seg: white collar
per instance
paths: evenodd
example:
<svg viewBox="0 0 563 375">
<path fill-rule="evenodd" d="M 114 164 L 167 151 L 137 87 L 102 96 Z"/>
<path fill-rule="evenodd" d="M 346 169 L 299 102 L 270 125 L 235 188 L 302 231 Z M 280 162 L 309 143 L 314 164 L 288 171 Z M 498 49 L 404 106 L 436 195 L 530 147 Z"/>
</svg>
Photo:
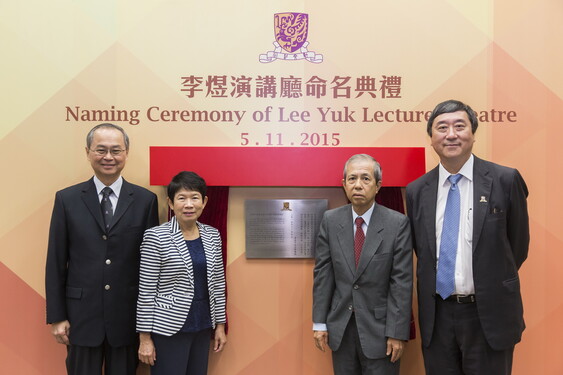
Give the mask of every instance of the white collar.
<svg viewBox="0 0 563 375">
<path fill-rule="evenodd" d="M 123 184 L 123 180 L 122 176 L 119 176 L 117 180 L 112 184 L 109 186 L 112 190 L 116 197 L 119 198 L 120 192 Z M 93 180 L 97 191 L 98 196 L 101 193 L 102 189 L 106 187 L 94 174 Z"/>
<path fill-rule="evenodd" d="M 354 210 L 352 206 L 353 222 L 354 224 L 357 217 L 362 217 L 366 225 L 369 226 L 369 224 L 375 205 L 375 201 L 370 208 L 362 215 L 358 215 Z"/>
<path fill-rule="evenodd" d="M 472 153 L 469 158 L 462 167 L 457 174 L 461 174 L 464 177 L 471 181 L 473 180 L 473 173 L 474 157 Z M 439 186 L 444 186 L 447 180 L 451 173 L 446 170 L 444 166 L 440 162 L 439 167 Z"/>
</svg>

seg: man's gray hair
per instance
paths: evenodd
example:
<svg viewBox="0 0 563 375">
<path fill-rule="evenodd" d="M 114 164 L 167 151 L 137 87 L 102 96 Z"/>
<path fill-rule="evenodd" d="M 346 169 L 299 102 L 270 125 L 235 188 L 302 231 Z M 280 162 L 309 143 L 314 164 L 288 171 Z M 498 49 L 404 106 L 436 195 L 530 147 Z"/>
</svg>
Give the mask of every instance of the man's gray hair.
<svg viewBox="0 0 563 375">
<path fill-rule="evenodd" d="M 95 131 L 101 128 L 115 129 L 122 133 L 124 140 L 125 145 L 127 152 L 129 149 L 129 138 L 123 128 L 117 125 L 109 123 L 103 123 L 98 125 L 91 129 L 87 135 L 86 140 L 87 148 L 90 149 L 91 145 L 92 144 Z"/>
<path fill-rule="evenodd" d="M 346 175 L 347 167 L 351 162 L 360 161 L 369 161 L 374 163 L 374 176 L 377 184 L 378 183 L 382 180 L 382 172 L 380 164 L 378 163 L 376 159 L 371 156 L 367 154 L 356 154 L 349 158 L 345 164 L 343 172 L 343 177 L 345 181 L 346 179 Z"/>
</svg>

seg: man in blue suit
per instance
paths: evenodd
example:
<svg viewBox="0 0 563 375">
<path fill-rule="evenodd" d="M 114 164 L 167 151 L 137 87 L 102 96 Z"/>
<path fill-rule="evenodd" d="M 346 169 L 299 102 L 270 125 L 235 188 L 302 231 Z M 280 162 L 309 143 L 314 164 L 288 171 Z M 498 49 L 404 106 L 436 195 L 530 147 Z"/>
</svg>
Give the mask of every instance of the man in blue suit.
<svg viewBox="0 0 563 375">
<path fill-rule="evenodd" d="M 528 192 L 525 182 L 517 170 L 482 160 L 471 153 L 478 124 L 476 113 L 466 104 L 453 100 L 437 104 L 428 121 L 427 128 L 433 148 L 440 158 L 440 165 L 407 186 L 407 208 L 412 227 L 414 246 L 418 260 L 417 271 L 419 317 L 426 374 L 511 374 L 514 345 L 520 341 L 524 329 L 523 310 L 518 271 L 528 255 L 529 229 L 526 199 Z"/>
<path fill-rule="evenodd" d="M 94 171 L 94 176 L 89 180 L 62 190 L 56 193 L 50 228 L 46 270 L 47 323 L 51 324 L 51 331 L 57 342 L 67 345 L 67 373 L 75 375 L 100 375 L 104 366 L 106 375 L 134 375 L 137 367 L 137 337 L 135 327 L 135 315 L 139 276 L 140 246 L 145 229 L 158 225 L 158 208 L 156 195 L 145 189 L 127 182 L 120 176 L 129 152 L 129 138 L 121 127 L 107 123 L 96 126 L 88 133 L 86 141 L 86 155 Z"/>
</svg>

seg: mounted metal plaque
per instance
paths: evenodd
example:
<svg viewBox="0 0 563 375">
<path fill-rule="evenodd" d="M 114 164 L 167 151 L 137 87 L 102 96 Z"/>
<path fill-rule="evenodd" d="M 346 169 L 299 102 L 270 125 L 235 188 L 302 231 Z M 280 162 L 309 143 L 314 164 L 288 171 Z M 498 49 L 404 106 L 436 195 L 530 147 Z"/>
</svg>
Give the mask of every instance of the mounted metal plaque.
<svg viewBox="0 0 563 375">
<path fill-rule="evenodd" d="M 283 200 L 245 200 L 246 253 L 246 258 L 313 258 L 315 241 L 323 214 L 328 208 L 328 199 L 306 199 L 302 200 L 288 199 Z"/>
</svg>

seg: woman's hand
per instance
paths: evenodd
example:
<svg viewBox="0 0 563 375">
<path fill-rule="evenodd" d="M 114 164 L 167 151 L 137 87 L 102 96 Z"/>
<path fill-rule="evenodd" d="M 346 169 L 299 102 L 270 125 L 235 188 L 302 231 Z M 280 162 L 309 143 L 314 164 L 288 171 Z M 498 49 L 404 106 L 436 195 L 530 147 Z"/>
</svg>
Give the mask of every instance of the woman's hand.
<svg viewBox="0 0 563 375">
<path fill-rule="evenodd" d="M 139 333 L 140 342 L 138 354 L 139 360 L 143 363 L 153 366 L 156 359 L 156 351 L 150 333 Z"/>
<path fill-rule="evenodd" d="M 224 347 L 227 342 L 227 338 L 225 332 L 225 324 L 217 324 L 215 329 L 214 338 L 214 349 L 213 347 L 214 352 L 218 352 L 222 351 Z"/>
</svg>

